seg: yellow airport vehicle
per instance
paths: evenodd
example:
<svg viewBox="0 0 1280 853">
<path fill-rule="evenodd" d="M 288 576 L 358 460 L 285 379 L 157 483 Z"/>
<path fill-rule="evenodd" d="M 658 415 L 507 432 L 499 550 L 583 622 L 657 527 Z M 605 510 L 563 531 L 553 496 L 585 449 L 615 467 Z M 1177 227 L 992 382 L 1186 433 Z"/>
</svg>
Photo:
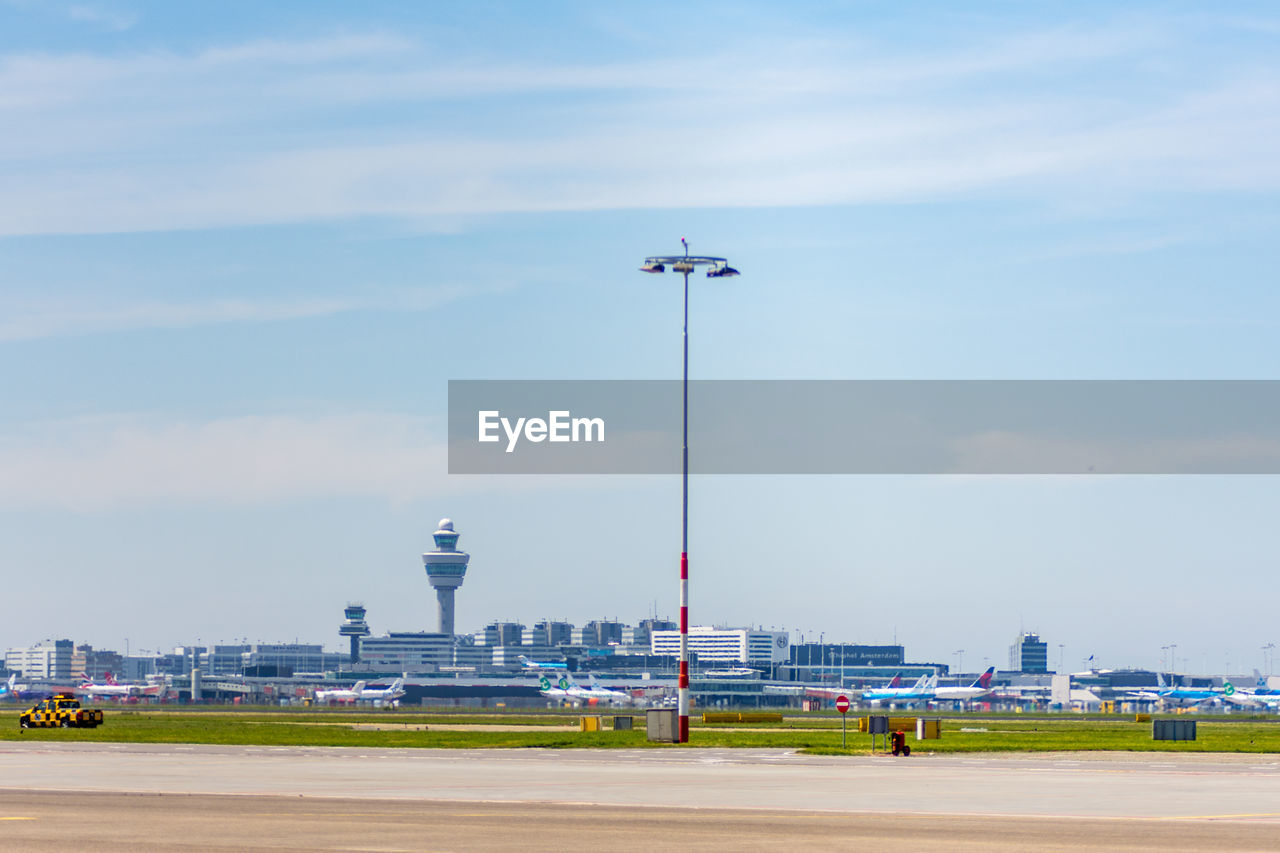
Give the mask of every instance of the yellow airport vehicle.
<svg viewBox="0 0 1280 853">
<path fill-rule="evenodd" d="M 21 729 L 44 727 L 53 727 L 68 728 L 75 727 L 92 728 L 102 724 L 104 720 L 103 711 L 96 709 L 82 708 L 79 701 L 71 693 L 60 693 L 41 701 L 20 716 L 19 725 Z"/>
</svg>

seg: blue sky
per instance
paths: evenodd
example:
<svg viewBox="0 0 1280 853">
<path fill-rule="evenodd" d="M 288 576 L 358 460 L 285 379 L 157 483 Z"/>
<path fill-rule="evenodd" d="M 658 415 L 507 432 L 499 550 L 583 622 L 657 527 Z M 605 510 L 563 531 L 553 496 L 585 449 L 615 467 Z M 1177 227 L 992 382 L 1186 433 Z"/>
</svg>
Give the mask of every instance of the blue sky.
<svg viewBox="0 0 1280 853">
<path fill-rule="evenodd" d="M 695 252 L 725 255 L 745 274 L 729 282 L 699 281 L 692 298 L 692 373 L 697 378 L 1277 378 L 1276 291 L 1280 116 L 1280 16 L 1267 4 L 1011 4 L 595 4 L 233 4 L 0 2 L 0 539 L 8 603 L 0 647 L 64 635 L 100 646 L 155 648 L 191 641 L 308 639 L 336 646 L 342 604 L 364 599 L 376 631 L 432 627 L 434 605 L 418 559 L 439 516 L 455 517 L 474 566 L 457 600 L 460 630 L 494 619 L 639 617 L 675 613 L 680 487 L 675 478 L 449 478 L 442 451 L 448 378 L 670 378 L 680 370 L 678 280 L 637 275 L 638 261 L 689 239 Z M 692 498 L 693 621 L 783 626 L 832 639 L 904 642 L 913 659 L 1001 663 L 1018 628 L 1039 630 L 1070 666 L 1091 654 L 1107 665 L 1153 665 L 1170 642 L 1193 670 L 1259 666 L 1274 626 L 1276 478 L 724 478 L 695 480 Z"/>
</svg>

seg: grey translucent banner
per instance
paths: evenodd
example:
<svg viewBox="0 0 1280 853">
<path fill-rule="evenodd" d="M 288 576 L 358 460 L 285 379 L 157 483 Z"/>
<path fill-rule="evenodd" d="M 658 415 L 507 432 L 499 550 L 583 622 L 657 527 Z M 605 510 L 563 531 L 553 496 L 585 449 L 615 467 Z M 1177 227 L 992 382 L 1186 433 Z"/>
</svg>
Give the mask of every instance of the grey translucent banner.
<svg viewBox="0 0 1280 853">
<path fill-rule="evenodd" d="M 699 474 L 1280 474 L 1280 381 L 705 381 L 689 383 L 690 472 Z M 681 383 L 677 381 L 454 381 L 449 382 L 449 472 L 456 474 L 667 474 L 681 472 Z"/>
</svg>

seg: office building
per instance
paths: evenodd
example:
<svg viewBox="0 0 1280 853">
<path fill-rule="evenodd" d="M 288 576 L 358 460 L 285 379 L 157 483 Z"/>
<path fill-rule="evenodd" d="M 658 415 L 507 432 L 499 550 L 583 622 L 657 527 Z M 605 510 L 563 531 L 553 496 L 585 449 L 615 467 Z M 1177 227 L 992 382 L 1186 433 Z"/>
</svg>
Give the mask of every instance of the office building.
<svg viewBox="0 0 1280 853">
<path fill-rule="evenodd" d="M 688 638 L 690 654 L 696 654 L 699 662 L 732 662 L 768 664 L 786 662 L 789 655 L 789 635 L 784 632 L 743 629 L 733 629 L 695 626 L 690 628 Z M 650 653 L 654 655 L 679 655 L 680 631 L 660 630 L 652 632 Z"/>
<path fill-rule="evenodd" d="M 789 662 L 795 666 L 812 667 L 833 666 L 886 667 L 899 666 L 905 662 L 904 646 L 898 645 L 868 645 L 854 644 L 796 643 L 790 649 Z"/>
<path fill-rule="evenodd" d="M 73 677 L 74 642 L 68 638 L 58 640 L 46 640 L 31 647 L 6 650 L 5 656 L 5 669 L 19 673 L 23 678 L 34 679 L 69 679 Z"/>
<path fill-rule="evenodd" d="M 454 661 L 454 640 L 452 635 L 440 633 L 414 632 L 392 632 L 384 636 L 365 638 L 361 643 L 361 668 L 372 671 L 395 672 L 419 672 L 436 671 L 439 667 L 452 665 Z M 485 654 L 491 657 L 491 653 L 485 648 Z"/>
<path fill-rule="evenodd" d="M 1048 660 L 1047 643 L 1041 641 L 1039 635 L 1029 632 L 1025 632 L 1019 636 L 1009 650 L 1009 667 L 1011 671 L 1030 673 L 1046 673 Z"/>
</svg>

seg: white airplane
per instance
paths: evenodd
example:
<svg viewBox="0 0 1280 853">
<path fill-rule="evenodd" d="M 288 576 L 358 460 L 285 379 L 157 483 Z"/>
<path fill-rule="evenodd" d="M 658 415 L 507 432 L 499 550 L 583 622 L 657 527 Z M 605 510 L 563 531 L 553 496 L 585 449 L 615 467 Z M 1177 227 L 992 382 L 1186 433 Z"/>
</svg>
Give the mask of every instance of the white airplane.
<svg viewBox="0 0 1280 853">
<path fill-rule="evenodd" d="M 133 683 L 118 683 L 112 673 L 105 673 L 105 683 L 97 684 L 86 677 L 73 691 L 92 698 L 125 698 L 139 696 L 154 696 L 162 693 L 166 685 L 160 684 L 145 685 Z"/>
<path fill-rule="evenodd" d="M 397 678 L 388 688 L 369 688 L 364 680 L 358 681 L 349 689 L 315 690 L 313 696 L 315 702 L 393 702 L 402 697 L 405 693 L 403 689 L 404 678 Z"/>
<path fill-rule="evenodd" d="M 748 678 L 757 676 L 759 671 L 751 668 L 741 667 L 737 667 L 720 670 L 708 670 L 703 673 L 704 676 L 710 678 Z"/>
<path fill-rule="evenodd" d="M 594 676 L 590 676 L 590 687 L 584 687 L 576 683 L 569 674 L 565 673 L 558 680 L 554 686 L 545 675 L 540 680 L 540 694 L 546 697 L 557 699 L 567 699 L 576 703 L 593 705 L 603 700 L 611 704 L 629 704 L 633 698 L 625 692 L 605 688 L 597 683 Z"/>
<path fill-rule="evenodd" d="M 0 687 L 0 699 L 18 698 L 18 691 L 16 687 L 16 673 L 10 675 L 6 683 Z"/>
<path fill-rule="evenodd" d="M 763 692 L 834 700 L 841 696 L 852 699 L 859 697 L 865 697 L 867 693 L 903 687 L 901 673 L 896 673 L 882 688 L 875 688 L 864 692 L 855 688 L 842 686 L 834 687 L 824 685 L 802 684 L 791 685 L 765 684 L 763 688 Z"/>
<path fill-rule="evenodd" d="M 968 701 L 988 695 L 993 691 L 990 684 L 996 668 L 992 665 L 968 687 L 936 687 L 933 696 L 934 700 L 949 701 Z"/>
<path fill-rule="evenodd" d="M 1280 706 L 1280 692 L 1269 687 L 1267 679 L 1256 669 L 1254 670 L 1255 684 L 1251 687 L 1236 687 L 1229 681 L 1224 680 L 1223 689 L 1223 694 L 1225 701 L 1238 706 L 1253 708 L 1264 708 L 1271 711 L 1276 711 Z"/>
<path fill-rule="evenodd" d="M 364 688 L 358 697 L 356 701 L 368 701 L 386 703 L 394 703 L 405 695 L 404 684 L 404 677 L 394 679 L 391 685 L 385 688 Z"/>
<path fill-rule="evenodd" d="M 554 686 L 549 678 L 544 675 L 539 679 L 540 693 L 544 697 L 562 700 L 568 698 L 570 685 L 566 676 L 562 676 Z"/>
<path fill-rule="evenodd" d="M 1241 708 L 1275 710 L 1280 707 L 1280 696 L 1267 689 L 1264 681 L 1253 688 L 1238 688 L 1228 680 L 1224 680 L 1223 687 L 1221 691 L 1222 701 Z"/>
<path fill-rule="evenodd" d="M 359 699 L 365 688 L 367 682 L 362 680 L 356 682 L 351 689 L 337 688 L 329 690 L 318 689 L 312 694 L 315 702 L 353 702 Z"/>
<path fill-rule="evenodd" d="M 873 706 L 877 706 L 881 703 L 902 703 L 925 702 L 932 700 L 936 689 L 937 678 L 936 674 L 931 676 L 922 675 L 911 687 L 890 687 L 867 690 L 862 693 L 862 700 Z"/>
<path fill-rule="evenodd" d="M 521 654 L 518 659 L 525 668 L 536 669 L 544 669 L 567 670 L 567 662 L 561 661 L 557 662 L 539 661 L 533 660 Z"/>
<path fill-rule="evenodd" d="M 589 704 L 595 704 L 600 701 L 605 701 L 611 704 L 631 704 L 632 696 L 624 692 L 603 687 L 597 681 L 594 675 L 589 675 L 589 686 L 584 688 L 573 681 L 572 676 L 566 676 L 570 686 L 568 691 L 569 697 L 579 699 Z"/>
</svg>

